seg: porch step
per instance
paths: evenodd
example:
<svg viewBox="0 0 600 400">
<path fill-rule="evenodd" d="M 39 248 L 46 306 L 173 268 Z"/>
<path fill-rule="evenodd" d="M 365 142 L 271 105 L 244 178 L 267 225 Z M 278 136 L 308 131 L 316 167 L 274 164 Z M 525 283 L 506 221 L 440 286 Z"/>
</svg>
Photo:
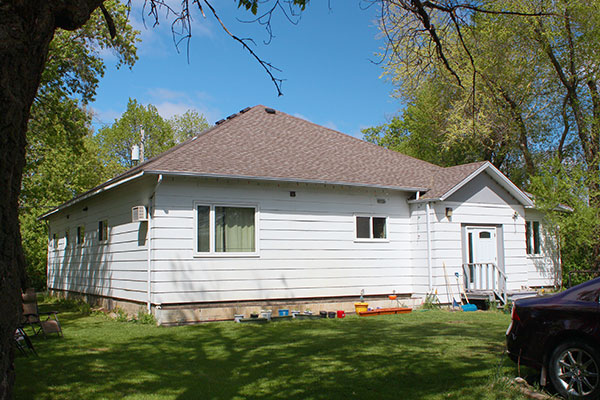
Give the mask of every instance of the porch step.
<svg viewBox="0 0 600 400">
<path fill-rule="evenodd" d="M 467 292 L 467 296 L 469 299 L 483 301 L 487 300 L 491 301 L 496 300 L 498 303 L 498 299 L 494 297 L 494 292 L 491 290 L 480 290 L 468 289 Z M 515 291 L 510 291 L 506 293 L 507 300 L 510 302 L 513 302 L 518 299 L 529 297 L 533 297 L 538 296 L 538 292 L 534 290 L 519 290 Z M 462 295 L 463 300 L 465 295 Z"/>
</svg>

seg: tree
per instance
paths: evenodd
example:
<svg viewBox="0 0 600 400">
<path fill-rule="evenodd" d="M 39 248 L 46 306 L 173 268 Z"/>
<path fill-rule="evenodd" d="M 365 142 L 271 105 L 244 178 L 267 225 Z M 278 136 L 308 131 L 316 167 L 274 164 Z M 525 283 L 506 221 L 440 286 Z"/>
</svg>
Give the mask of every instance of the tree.
<svg viewBox="0 0 600 400">
<path fill-rule="evenodd" d="M 0 198 L 0 294 L 0 399 L 10 399 L 14 378 L 12 338 L 21 314 L 20 292 L 25 282 L 25 261 L 22 249 L 18 213 L 19 198 L 27 144 L 26 135 L 30 111 L 42 79 L 51 41 L 59 29 L 74 31 L 82 27 L 96 10 L 101 11 L 107 23 L 112 37 L 116 36 L 116 28 L 113 19 L 101 0 L 82 0 L 30 1 L 6 0 L 0 3 L 0 114 L 2 118 L 0 125 L 0 178 L 3 194 Z M 181 23 L 185 33 L 186 25 L 188 34 L 191 21 L 189 0 L 183 0 L 181 9 L 173 16 L 174 23 Z M 271 74 L 272 66 L 258 57 L 245 40 L 238 38 L 223 26 L 228 35 L 242 44 L 263 67 L 280 90 L 276 78 Z M 198 7 L 203 14 L 205 8 L 221 23 L 215 9 L 208 0 L 190 3 Z M 244 6 L 256 16 L 258 7 L 258 0 L 239 0 L 239 7 Z M 150 10 L 158 18 L 159 6 L 168 7 L 167 3 L 157 0 L 146 0 Z M 290 4 L 296 4 L 302 9 L 307 0 L 290 0 Z"/>
<path fill-rule="evenodd" d="M 107 168 L 113 175 L 135 166 L 130 155 L 134 144 L 140 145 L 142 128 L 144 133 L 144 156 L 146 160 L 163 152 L 175 144 L 171 125 L 160 116 L 156 107 L 150 104 L 146 107 L 130 98 L 125 112 L 113 125 L 100 129 L 95 137 L 100 153 L 100 157 Z"/>
<path fill-rule="evenodd" d="M 117 57 L 117 65 L 132 66 L 136 58 L 135 44 L 138 33 L 127 24 L 127 8 L 118 2 L 106 2 L 106 8 L 110 11 L 119 30 L 118 36 L 111 42 L 107 27 L 99 13 L 94 14 L 83 28 L 75 32 L 59 31 L 50 44 L 48 59 L 42 77 L 41 85 L 33 105 L 27 135 L 28 145 L 20 198 L 19 214 L 25 254 L 28 285 L 40 289 L 45 288 L 46 278 L 47 226 L 36 219 L 44 213 L 85 190 L 98 184 L 106 174 L 98 160 L 97 153 L 90 151 L 91 141 L 90 116 L 83 106 L 94 97 L 99 80 L 104 71 L 104 64 L 98 53 L 100 49 L 111 46 Z"/>
<path fill-rule="evenodd" d="M 180 143 L 193 137 L 202 132 L 210 127 L 210 125 L 204 116 L 195 110 L 189 109 L 184 114 L 173 116 L 168 122 L 173 132 L 175 142 Z"/>
<path fill-rule="evenodd" d="M 583 198 L 593 214 L 600 216 L 600 187 L 597 177 L 600 172 L 600 92 L 598 88 L 600 59 L 596 50 L 600 45 L 600 4 L 581 0 L 549 1 L 485 1 L 457 0 L 441 1 L 402 0 L 395 2 L 382 2 L 382 29 L 388 40 L 388 60 L 387 71 L 399 85 L 398 94 L 403 97 L 426 82 L 440 78 L 457 88 L 459 95 L 448 116 L 448 121 L 458 129 L 449 130 L 448 135 L 471 134 L 472 138 L 491 138 L 492 142 L 505 147 L 506 161 L 523 184 L 529 184 L 545 162 L 556 158 L 566 166 L 579 165 L 585 173 Z M 591 267 L 600 271 L 600 228 L 592 233 Z"/>
</svg>

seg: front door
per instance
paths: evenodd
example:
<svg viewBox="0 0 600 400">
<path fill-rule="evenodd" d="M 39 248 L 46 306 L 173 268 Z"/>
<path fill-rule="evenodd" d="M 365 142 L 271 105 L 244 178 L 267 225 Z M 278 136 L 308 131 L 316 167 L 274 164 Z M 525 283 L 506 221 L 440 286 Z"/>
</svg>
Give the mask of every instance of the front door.
<svg viewBox="0 0 600 400">
<path fill-rule="evenodd" d="M 483 264 L 492 263 L 498 266 L 497 237 L 496 227 L 467 227 L 467 232 L 468 254 L 467 254 L 469 266 L 470 278 L 468 283 L 474 283 L 476 272 L 482 270 L 475 267 L 475 264 Z"/>
</svg>

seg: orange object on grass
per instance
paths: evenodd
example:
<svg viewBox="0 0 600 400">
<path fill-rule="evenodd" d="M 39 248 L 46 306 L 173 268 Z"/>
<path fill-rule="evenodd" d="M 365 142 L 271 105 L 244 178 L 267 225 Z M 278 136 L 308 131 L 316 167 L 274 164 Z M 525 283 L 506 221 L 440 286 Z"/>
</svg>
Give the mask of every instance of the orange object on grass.
<svg viewBox="0 0 600 400">
<path fill-rule="evenodd" d="M 397 295 L 390 295 L 388 296 L 390 300 L 395 300 L 397 299 Z"/>
</svg>

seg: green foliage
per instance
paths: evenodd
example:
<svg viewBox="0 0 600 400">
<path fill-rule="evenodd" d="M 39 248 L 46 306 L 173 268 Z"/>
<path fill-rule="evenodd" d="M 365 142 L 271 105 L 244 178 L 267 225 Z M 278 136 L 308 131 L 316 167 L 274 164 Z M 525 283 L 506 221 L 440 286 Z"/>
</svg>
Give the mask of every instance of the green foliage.
<svg viewBox="0 0 600 400">
<path fill-rule="evenodd" d="M 503 379 L 515 377 L 517 366 L 505 356 L 505 331 L 510 322 L 509 316 L 499 313 L 454 313 L 439 311 L 372 317 L 347 316 L 343 319 L 321 319 L 254 326 L 224 322 L 167 328 L 133 323 L 126 324 L 97 316 L 83 316 L 75 310 L 58 308 L 65 338 L 33 338 L 39 357 L 16 357 L 15 399 L 197 399 L 235 399 L 252 398 L 275 399 L 391 399 L 399 397 L 424 400 L 459 399 L 527 399 L 515 389 L 502 384 Z"/>
<path fill-rule="evenodd" d="M 127 24 L 127 7 L 117 2 L 107 1 L 105 5 L 113 17 L 119 33 L 111 42 L 102 13 L 98 9 L 85 26 L 78 31 L 57 31 L 51 43 L 46 67 L 42 75 L 41 85 L 32 108 L 27 135 L 28 145 L 20 199 L 20 215 L 21 233 L 30 284 L 38 290 L 45 288 L 46 274 L 47 228 L 45 224 L 37 220 L 39 216 L 76 195 L 98 184 L 106 177 L 106 173 L 98 158 L 91 137 L 90 123 L 91 117 L 84 107 L 87 102 L 93 99 L 98 83 L 104 72 L 104 63 L 99 52 L 111 48 L 116 56 L 118 66 L 132 66 L 137 58 L 135 45 L 138 33 Z"/>
<path fill-rule="evenodd" d="M 428 310 L 436 309 L 440 309 L 441 307 L 440 301 L 438 296 L 437 293 L 427 293 L 421 308 Z"/>
<path fill-rule="evenodd" d="M 175 115 L 168 121 L 173 133 L 175 143 L 181 143 L 195 136 L 211 127 L 211 126 L 203 115 L 194 110 L 190 109 L 181 115 Z"/>
<path fill-rule="evenodd" d="M 171 125 L 160 116 L 155 106 L 149 104 L 147 107 L 130 98 L 126 110 L 122 115 L 113 125 L 102 128 L 94 138 L 97 142 L 101 158 L 106 168 L 116 174 L 132 167 L 135 164 L 131 160 L 131 149 L 134 144 L 139 144 L 141 139 L 141 128 L 144 128 L 144 153 L 145 159 L 149 159 L 161 153 L 176 144 Z"/>
<path fill-rule="evenodd" d="M 151 314 L 144 310 L 140 310 L 137 315 L 137 317 L 134 321 L 141 324 L 150 325 L 156 325 L 157 321 L 155 317 Z"/>
<path fill-rule="evenodd" d="M 552 229 L 559 235 L 564 281 L 571 271 L 586 270 L 593 270 L 595 260 L 593 251 L 600 229 L 600 209 L 590 206 L 589 201 L 590 197 L 589 188 L 594 186 L 600 179 L 599 175 L 591 176 L 581 164 L 567 164 L 561 163 L 556 159 L 552 159 L 540 168 L 540 174 L 532 178 L 530 189 L 535 196 L 536 206 L 544 211 Z M 563 206 L 569 207 L 572 211 L 566 210 Z M 584 275 L 580 280 L 586 280 Z M 578 279 L 575 283 L 579 283 Z"/>
</svg>

